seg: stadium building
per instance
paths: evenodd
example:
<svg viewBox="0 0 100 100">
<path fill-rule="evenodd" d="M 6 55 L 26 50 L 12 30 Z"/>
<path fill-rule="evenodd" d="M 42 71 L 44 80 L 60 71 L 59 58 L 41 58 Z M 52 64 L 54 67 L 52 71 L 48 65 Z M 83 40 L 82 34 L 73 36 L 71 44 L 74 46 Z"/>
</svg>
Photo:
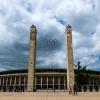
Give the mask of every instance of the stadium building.
<svg viewBox="0 0 100 100">
<path fill-rule="evenodd" d="M 35 78 L 35 83 L 36 91 L 50 91 L 48 90 L 53 91 L 65 91 L 67 90 L 66 69 L 36 69 Z M 0 72 L 0 90 L 1 92 L 5 91 L 5 92 L 9 91 L 10 92 L 27 91 L 28 75 L 28 70 L 26 69 L 22 70 L 16 70 L 6 71 Z M 89 79 L 88 84 L 83 85 L 79 86 L 79 91 L 100 91 L 100 72 L 92 71 L 90 72 L 89 73 L 89 77 L 90 75 Z"/>
</svg>

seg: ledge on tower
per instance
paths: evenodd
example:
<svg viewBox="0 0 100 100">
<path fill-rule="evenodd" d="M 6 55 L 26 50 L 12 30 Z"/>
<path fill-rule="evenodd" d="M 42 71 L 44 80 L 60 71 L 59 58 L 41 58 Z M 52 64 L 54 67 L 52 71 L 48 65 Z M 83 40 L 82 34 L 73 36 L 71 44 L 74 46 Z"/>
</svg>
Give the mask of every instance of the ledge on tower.
<svg viewBox="0 0 100 100">
<path fill-rule="evenodd" d="M 36 26 L 34 25 L 32 25 L 31 28 L 36 28 Z"/>
<path fill-rule="evenodd" d="M 66 28 L 71 28 L 70 24 L 69 26 L 68 24 Z"/>
</svg>

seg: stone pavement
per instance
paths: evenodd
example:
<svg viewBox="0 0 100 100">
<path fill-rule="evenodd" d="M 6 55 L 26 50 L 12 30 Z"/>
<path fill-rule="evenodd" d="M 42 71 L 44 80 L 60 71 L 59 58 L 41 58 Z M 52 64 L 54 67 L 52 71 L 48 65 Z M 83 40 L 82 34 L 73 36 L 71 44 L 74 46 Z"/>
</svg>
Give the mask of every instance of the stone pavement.
<svg viewBox="0 0 100 100">
<path fill-rule="evenodd" d="M 0 92 L 0 100 L 100 100 L 100 92 L 81 92 L 77 94 L 79 95 L 76 96 L 70 95 L 69 96 L 67 92 L 21 92 L 19 93 L 15 92 L 17 93 L 11 92 Z"/>
</svg>

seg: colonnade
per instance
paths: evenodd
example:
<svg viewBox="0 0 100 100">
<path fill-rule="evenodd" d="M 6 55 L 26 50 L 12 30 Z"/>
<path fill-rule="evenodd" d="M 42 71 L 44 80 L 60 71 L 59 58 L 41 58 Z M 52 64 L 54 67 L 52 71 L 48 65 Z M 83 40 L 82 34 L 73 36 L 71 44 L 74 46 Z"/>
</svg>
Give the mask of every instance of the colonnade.
<svg viewBox="0 0 100 100">
<path fill-rule="evenodd" d="M 42 90 L 50 91 L 49 90 L 57 91 L 58 90 L 63 91 L 67 91 L 67 86 L 66 83 L 67 85 L 66 81 L 67 83 L 66 78 L 66 72 L 65 74 L 63 73 L 59 73 L 55 74 L 55 73 L 50 75 L 49 73 L 45 74 L 40 73 L 36 73 L 35 82 L 35 87 L 37 91 L 39 90 L 43 91 Z M 18 92 L 23 91 L 21 92 L 27 91 L 27 73 L 25 74 L 17 74 L 9 75 L 11 74 L 7 75 L 0 75 L 0 91 L 3 92 Z M 88 91 L 100 91 L 100 78 L 98 77 L 93 77 L 89 80 L 88 84 L 79 86 L 79 91 L 85 92 Z"/>
<path fill-rule="evenodd" d="M 66 84 L 66 79 L 65 81 L 66 77 L 64 76 L 40 76 L 40 84 L 37 80 L 36 83 L 36 88 L 42 90 L 40 89 L 44 90 L 43 89 L 48 90 L 52 89 L 50 90 L 56 90 L 54 89 L 58 90 L 62 90 L 60 89 L 65 90 L 67 89 Z M 63 78 L 62 80 L 60 79 Z M 45 78 L 45 83 L 44 81 Z M 51 77 L 51 78 L 50 79 L 50 77 Z"/>
<path fill-rule="evenodd" d="M 2 78 L 0 75 L 0 91 L 3 92 L 7 92 L 7 91 L 11 92 L 24 91 L 26 90 L 27 86 L 27 76 L 21 75 L 17 75 L 19 76 L 15 75 L 9 76 L 10 75 L 6 76 L 2 76 Z"/>
</svg>

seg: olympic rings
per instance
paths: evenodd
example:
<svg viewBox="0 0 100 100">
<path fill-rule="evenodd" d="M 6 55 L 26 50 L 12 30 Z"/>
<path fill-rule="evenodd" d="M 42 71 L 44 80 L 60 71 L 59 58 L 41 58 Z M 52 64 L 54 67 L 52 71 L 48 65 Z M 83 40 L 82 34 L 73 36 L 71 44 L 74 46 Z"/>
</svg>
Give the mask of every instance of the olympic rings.
<svg viewBox="0 0 100 100">
<path fill-rule="evenodd" d="M 53 46 L 56 45 L 57 41 L 56 39 L 45 39 L 45 41 L 49 46 Z"/>
</svg>

